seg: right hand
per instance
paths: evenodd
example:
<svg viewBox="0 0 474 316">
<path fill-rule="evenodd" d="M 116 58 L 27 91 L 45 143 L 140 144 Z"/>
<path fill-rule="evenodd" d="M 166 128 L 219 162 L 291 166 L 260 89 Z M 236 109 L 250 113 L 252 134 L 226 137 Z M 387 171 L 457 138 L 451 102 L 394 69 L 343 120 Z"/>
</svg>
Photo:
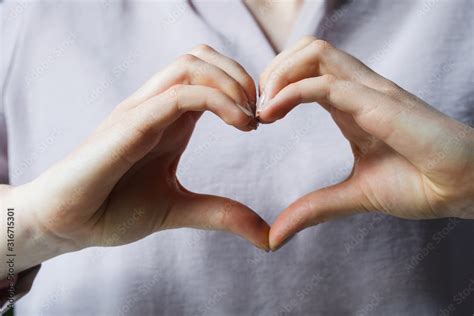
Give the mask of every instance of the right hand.
<svg viewBox="0 0 474 316">
<path fill-rule="evenodd" d="M 203 111 L 210 110 L 227 123 L 243 131 L 249 131 L 256 128 L 256 121 L 253 115 L 256 99 L 254 82 L 247 72 L 237 63 L 207 46 L 201 45 L 158 73 L 140 89 L 117 106 L 92 135 L 72 153 L 31 182 L 11 189 L 15 203 L 28 203 L 22 207 L 33 230 L 46 235 L 62 253 L 77 250 L 91 246 L 112 246 L 126 244 L 140 239 L 160 230 L 184 227 L 229 231 L 241 236 L 260 248 L 269 249 L 268 241 L 269 225 L 248 207 L 226 198 L 189 192 L 181 186 L 176 176 L 176 169 L 181 155 L 185 149 L 198 119 Z"/>
</svg>

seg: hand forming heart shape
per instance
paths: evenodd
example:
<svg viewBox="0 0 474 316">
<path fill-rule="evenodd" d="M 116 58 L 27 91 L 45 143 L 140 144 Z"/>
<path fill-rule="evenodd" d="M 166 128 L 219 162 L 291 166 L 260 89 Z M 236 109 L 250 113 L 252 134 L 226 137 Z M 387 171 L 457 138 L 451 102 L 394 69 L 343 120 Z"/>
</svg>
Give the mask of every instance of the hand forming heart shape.
<svg viewBox="0 0 474 316">
<path fill-rule="evenodd" d="M 303 228 L 338 217 L 360 212 L 379 211 L 405 218 L 432 218 L 450 216 L 474 218 L 474 130 L 438 112 L 422 101 L 374 72 L 355 58 L 318 39 L 305 37 L 293 47 L 279 54 L 261 75 L 259 89 L 263 91 L 257 107 L 254 81 L 241 65 L 202 44 L 156 75 L 139 90 L 120 104 L 89 138 L 72 154 L 33 181 L 14 190 L 29 197 L 23 201 L 33 204 L 22 209 L 32 210 L 35 221 L 25 225 L 47 243 L 31 245 L 37 249 L 52 244 L 57 246 L 41 250 L 42 258 L 34 258 L 38 263 L 57 254 L 94 245 L 118 245 L 132 242 L 160 230 L 183 227 L 224 230 L 238 234 L 264 250 L 277 249 L 288 238 Z M 191 193 L 181 186 L 176 177 L 176 168 L 201 113 L 206 110 L 211 111 L 228 123 L 246 132 L 256 128 L 255 111 L 260 122 L 269 123 L 282 118 L 294 107 L 304 102 L 317 102 L 328 111 L 350 143 L 355 159 L 353 171 L 345 182 L 307 194 L 293 203 L 281 213 L 271 228 L 254 212 L 240 203 L 221 197 Z M 133 216 L 132 224 L 123 226 Z"/>
<path fill-rule="evenodd" d="M 271 249 L 277 249 L 284 240 L 304 228 L 335 218 L 361 212 L 379 211 L 399 217 L 413 219 L 446 217 L 450 216 L 474 218 L 474 130 L 438 112 L 422 101 L 371 70 L 355 58 L 333 47 L 326 42 L 310 37 L 305 37 L 292 48 L 279 54 L 261 76 L 260 86 L 263 93 L 256 110 L 262 122 L 272 122 L 283 117 L 298 104 L 308 102 L 317 102 L 328 111 L 350 144 L 355 158 L 352 174 L 342 183 L 313 192 L 297 200 L 282 212 L 271 228 L 269 240 Z"/>
</svg>

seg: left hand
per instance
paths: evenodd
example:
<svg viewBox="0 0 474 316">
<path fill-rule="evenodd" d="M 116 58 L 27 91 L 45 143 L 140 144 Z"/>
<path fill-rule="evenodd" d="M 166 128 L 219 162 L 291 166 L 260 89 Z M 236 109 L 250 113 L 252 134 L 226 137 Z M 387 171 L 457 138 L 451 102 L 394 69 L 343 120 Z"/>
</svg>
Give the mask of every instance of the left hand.
<svg viewBox="0 0 474 316">
<path fill-rule="evenodd" d="M 269 240 L 271 249 L 276 249 L 288 238 L 304 228 L 339 217 L 357 213 L 377 211 L 408 219 L 423 219 L 449 217 L 474 218 L 474 129 L 439 112 L 392 82 L 374 72 L 354 57 L 335 48 L 323 41 L 310 37 L 305 37 L 292 48 L 279 54 L 260 77 L 261 101 L 257 109 L 260 121 L 270 123 L 282 118 L 300 103 L 317 102 L 327 110 L 351 145 L 354 157 L 354 167 L 349 177 L 343 182 L 308 194 L 295 201 L 281 213 L 271 228 Z"/>
</svg>

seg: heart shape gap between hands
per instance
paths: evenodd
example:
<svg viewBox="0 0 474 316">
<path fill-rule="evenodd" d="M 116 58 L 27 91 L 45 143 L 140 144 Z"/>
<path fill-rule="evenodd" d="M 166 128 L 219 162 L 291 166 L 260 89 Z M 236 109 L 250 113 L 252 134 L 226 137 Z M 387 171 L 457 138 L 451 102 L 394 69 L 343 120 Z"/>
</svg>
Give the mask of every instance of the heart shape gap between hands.
<svg viewBox="0 0 474 316">
<path fill-rule="evenodd" d="M 38 236 L 60 246 L 43 250 L 38 262 L 58 254 L 93 246 L 112 246 L 126 244 L 143 238 L 155 232 L 183 227 L 229 231 L 242 237 L 261 249 L 276 250 L 293 235 L 307 227 L 356 213 L 381 212 L 402 218 L 419 219 L 449 217 L 474 218 L 474 165 L 474 129 L 437 111 L 413 95 L 373 71 L 354 57 L 335 48 L 326 42 L 312 37 L 304 37 L 295 46 L 278 54 L 259 78 L 260 97 L 257 103 L 254 81 L 241 65 L 206 45 L 200 45 L 155 75 L 141 88 L 117 106 L 89 138 L 72 153 L 31 182 L 15 189 L 15 194 L 23 192 L 29 199 L 21 199 L 36 206 L 22 208 L 31 209 L 37 222 L 28 223 Z M 283 210 L 271 227 L 255 212 L 241 203 L 222 197 L 189 192 L 177 181 L 176 170 L 181 156 L 203 111 L 211 111 L 228 124 L 244 131 L 256 130 L 258 122 L 269 124 L 281 119 L 299 104 L 314 102 L 327 110 L 350 144 L 354 157 L 354 167 L 349 177 L 341 183 L 306 194 Z M 132 225 L 122 228 L 133 217 Z M 55 201 L 54 206 L 43 201 Z"/>
</svg>

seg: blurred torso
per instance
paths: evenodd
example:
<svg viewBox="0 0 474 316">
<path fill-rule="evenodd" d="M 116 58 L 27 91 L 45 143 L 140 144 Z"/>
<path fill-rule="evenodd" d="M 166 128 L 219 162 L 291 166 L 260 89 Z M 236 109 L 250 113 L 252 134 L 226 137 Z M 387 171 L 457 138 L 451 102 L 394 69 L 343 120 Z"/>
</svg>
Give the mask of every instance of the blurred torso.
<svg viewBox="0 0 474 316">
<path fill-rule="evenodd" d="M 79 315 L 154 314 L 265 315 L 285 313 L 342 315 L 350 312 L 368 314 L 433 314 L 449 305 L 453 296 L 474 278 L 474 249 L 461 240 L 474 240 L 474 224 L 466 221 L 456 222 L 455 228 L 437 243 L 432 237 L 450 223 L 446 220 L 420 222 L 400 220 L 380 215 L 361 215 L 305 230 L 277 253 L 265 254 L 233 235 L 184 229 L 162 232 L 125 247 L 89 249 L 55 258 L 44 264 L 29 295 L 18 303 L 18 315 Z M 3 62 L 7 65 L 3 110 L 8 138 L 9 175 L 11 184 L 21 184 L 35 177 L 78 145 L 114 107 L 153 74 L 199 43 L 206 43 L 239 61 L 255 79 L 276 54 L 243 3 L 209 1 L 177 2 L 119 1 L 30 3 L 18 14 L 17 2 L 2 3 L 7 28 L 16 42 L 11 48 L 11 59 L 6 55 Z M 288 36 L 290 43 L 308 33 L 325 39 L 359 58 L 375 70 L 449 115 L 466 122 L 473 120 L 473 39 L 469 32 L 473 25 L 473 10 L 471 1 L 439 1 L 428 7 L 421 2 L 408 1 L 384 2 L 365 0 L 337 4 L 335 0 L 306 3 Z M 349 146 L 327 113 L 316 104 L 299 106 L 283 120 L 250 133 L 237 132 L 208 112 L 201 118 L 178 170 L 180 181 L 191 190 L 231 197 L 248 205 L 270 222 L 293 200 L 305 193 L 342 180 L 351 172 L 352 158 Z M 474 310 L 474 296 L 456 307 L 458 312 Z M 435 248 L 420 260 L 413 260 L 432 241 Z"/>
</svg>

